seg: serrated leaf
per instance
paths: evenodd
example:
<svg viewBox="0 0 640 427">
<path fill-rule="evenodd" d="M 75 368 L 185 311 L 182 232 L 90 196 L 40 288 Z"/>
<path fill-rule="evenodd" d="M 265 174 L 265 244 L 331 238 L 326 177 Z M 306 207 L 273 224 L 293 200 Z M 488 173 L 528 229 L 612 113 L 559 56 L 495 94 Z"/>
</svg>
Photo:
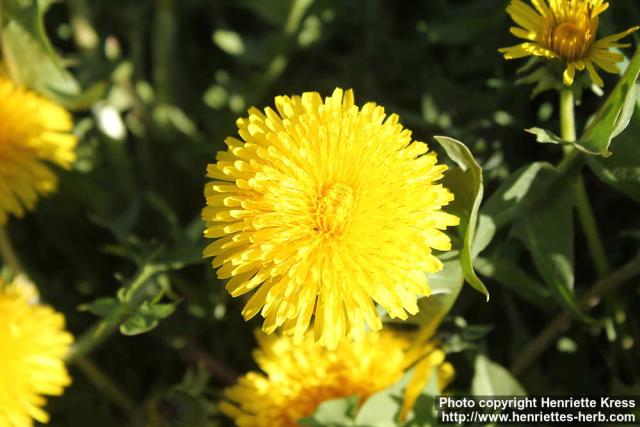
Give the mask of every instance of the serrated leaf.
<svg viewBox="0 0 640 427">
<path fill-rule="evenodd" d="M 479 396 L 526 396 L 525 390 L 509 372 L 509 371 L 500 365 L 492 361 L 482 354 L 477 354 L 474 366 L 474 374 L 471 389 L 472 395 Z"/>
<path fill-rule="evenodd" d="M 636 81 L 640 72 L 640 48 L 638 48 L 624 73 L 613 90 L 597 113 L 594 119 L 575 145 L 587 152 L 608 157 L 611 153 L 609 149 L 612 139 L 619 135 L 627 126 L 633 113 L 640 88 Z"/>
<path fill-rule="evenodd" d="M 465 279 L 470 285 L 483 294 L 489 299 L 489 292 L 473 270 L 471 249 L 477 222 L 478 212 L 483 195 L 483 185 L 482 170 L 467 147 L 462 143 L 449 137 L 435 136 L 436 141 L 443 147 L 450 159 L 458 165 L 457 169 L 449 170 L 445 175 L 445 186 L 455 194 L 455 200 L 450 206 L 450 211 L 460 217 L 459 231 L 463 239 L 463 246 L 460 252 L 460 261 Z"/>
</svg>

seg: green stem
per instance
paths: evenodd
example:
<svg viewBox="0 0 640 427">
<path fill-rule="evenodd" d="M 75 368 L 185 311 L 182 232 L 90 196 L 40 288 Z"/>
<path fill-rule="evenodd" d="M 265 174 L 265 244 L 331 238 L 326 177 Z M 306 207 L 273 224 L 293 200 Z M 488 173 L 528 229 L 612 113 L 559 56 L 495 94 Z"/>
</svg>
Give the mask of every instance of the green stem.
<svg viewBox="0 0 640 427">
<path fill-rule="evenodd" d="M 579 220 L 586 237 L 590 254 L 595 266 L 598 277 L 604 277 L 610 270 L 608 261 L 593 212 L 582 176 L 580 174 L 577 179 L 575 191 L 575 201 Z M 564 140 L 572 142 L 576 140 L 576 134 L 574 108 L 574 96 L 571 88 L 564 88 L 560 93 L 560 107 L 561 135 Z M 565 148 L 565 158 L 573 154 L 576 151 L 568 145 Z"/>
<path fill-rule="evenodd" d="M 5 226 L 0 226 L 0 254 L 6 266 L 10 269 L 13 276 L 17 276 L 21 274 L 24 274 L 24 270 L 14 250 L 6 230 Z"/>
<path fill-rule="evenodd" d="M 153 48 L 153 77 L 159 104 L 173 104 L 172 81 L 172 62 L 174 59 L 174 44 L 176 29 L 175 10 L 176 0 L 156 0 L 156 5 L 153 30 L 154 41 Z"/>
<path fill-rule="evenodd" d="M 66 358 L 67 362 L 70 363 L 76 362 L 77 358 L 89 353 L 117 331 L 121 324 L 130 318 L 150 295 L 152 288 L 155 284 L 151 279 L 158 273 L 163 270 L 159 267 L 152 264 L 148 264 L 138 270 L 137 274 L 127 288 L 128 298 L 106 316 L 106 317 L 99 321 L 79 338 L 70 350 Z"/>
<path fill-rule="evenodd" d="M 103 373 L 90 359 L 81 356 L 75 359 L 75 365 L 96 388 L 112 400 L 112 402 L 126 412 L 132 412 L 135 410 L 136 406 L 135 402 L 116 384 Z"/>
</svg>

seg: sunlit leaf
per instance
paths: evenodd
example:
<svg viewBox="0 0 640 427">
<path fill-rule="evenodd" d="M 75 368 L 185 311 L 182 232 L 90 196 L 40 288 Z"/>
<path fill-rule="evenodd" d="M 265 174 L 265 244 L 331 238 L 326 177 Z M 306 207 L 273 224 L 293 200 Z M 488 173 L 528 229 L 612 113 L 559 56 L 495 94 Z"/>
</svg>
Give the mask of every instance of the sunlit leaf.
<svg viewBox="0 0 640 427">
<path fill-rule="evenodd" d="M 460 217 L 459 231 L 463 238 L 463 246 L 460 252 L 460 261 L 465 279 L 474 288 L 485 295 L 489 300 L 489 292 L 473 270 L 471 249 L 477 222 L 478 212 L 483 195 L 483 184 L 482 171 L 469 150 L 463 143 L 447 137 L 437 136 L 435 138 L 445 150 L 450 159 L 456 163 L 458 168 L 450 170 L 445 176 L 445 186 L 455 194 L 455 199 L 449 210 Z"/>
<path fill-rule="evenodd" d="M 489 359 L 483 354 L 477 354 L 474 366 L 474 374 L 471 387 L 472 394 L 478 396 L 526 396 L 525 390 L 518 382 L 505 368 Z"/>
</svg>

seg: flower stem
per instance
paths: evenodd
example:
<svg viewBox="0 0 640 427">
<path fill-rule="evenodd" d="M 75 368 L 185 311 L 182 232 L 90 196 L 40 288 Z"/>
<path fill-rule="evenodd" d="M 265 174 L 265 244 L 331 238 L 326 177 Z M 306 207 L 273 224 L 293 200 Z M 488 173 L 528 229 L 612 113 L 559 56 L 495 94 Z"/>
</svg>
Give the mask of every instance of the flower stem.
<svg viewBox="0 0 640 427">
<path fill-rule="evenodd" d="M 151 279 L 162 270 L 158 265 L 148 264 L 139 269 L 137 274 L 127 288 L 127 293 L 131 296 L 92 327 L 79 338 L 70 350 L 66 357 L 67 362 L 70 363 L 76 362 L 77 358 L 89 353 L 117 331 L 121 324 L 131 317 L 142 304 L 150 295 L 151 288 L 154 283 Z"/>
<path fill-rule="evenodd" d="M 589 251 L 595 267 L 598 277 L 604 277 L 610 270 L 608 261 L 593 212 L 586 190 L 583 178 L 580 174 L 577 179 L 575 191 L 575 201 L 578 215 L 581 225 L 586 237 Z M 560 107 L 561 135 L 564 140 L 572 142 L 576 140 L 575 118 L 574 111 L 574 96 L 571 88 L 563 88 L 560 93 Z M 565 157 L 570 155 L 576 150 L 567 145 L 565 148 Z"/>
<path fill-rule="evenodd" d="M 11 243 L 10 239 L 4 226 L 0 226 L 0 254 L 5 264 L 11 271 L 11 273 L 14 277 L 19 275 L 24 274 L 24 270 L 19 260 Z"/>
</svg>

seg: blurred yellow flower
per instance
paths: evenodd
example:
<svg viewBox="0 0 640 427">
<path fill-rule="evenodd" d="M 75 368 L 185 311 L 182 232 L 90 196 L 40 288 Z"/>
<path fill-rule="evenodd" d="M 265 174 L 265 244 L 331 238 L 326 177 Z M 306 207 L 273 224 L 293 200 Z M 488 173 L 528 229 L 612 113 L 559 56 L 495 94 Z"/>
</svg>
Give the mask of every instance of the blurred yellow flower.
<svg viewBox="0 0 640 427">
<path fill-rule="evenodd" d="M 529 56 L 536 56 L 562 61 L 565 67 L 563 75 L 564 84 L 568 86 L 573 83 L 576 70 L 582 71 L 586 68 L 593 83 L 603 87 L 603 82 L 596 70 L 596 65 L 609 73 L 618 73 L 617 63 L 624 59 L 623 55 L 610 51 L 611 48 L 626 47 L 627 44 L 618 43 L 619 40 L 640 28 L 636 26 L 625 31 L 596 40 L 599 23 L 599 15 L 609 7 L 609 3 L 604 0 L 530 0 L 534 7 L 530 7 L 521 0 L 512 0 L 506 10 L 519 27 L 511 27 L 511 34 L 528 41 L 517 45 L 500 49 L 506 59 L 514 59 Z"/>
<path fill-rule="evenodd" d="M 296 345 L 291 337 L 257 334 L 259 349 L 255 351 L 254 357 L 262 372 L 250 372 L 241 378 L 235 386 L 225 390 L 225 399 L 220 405 L 221 411 L 233 418 L 238 427 L 298 427 L 298 420 L 312 415 L 320 404 L 328 400 L 359 395 L 361 404 L 372 395 L 398 382 L 408 368 L 418 362 L 416 372 L 407 388 L 402 412 L 405 417 L 428 381 L 435 373 L 439 390 L 443 390 L 453 377 L 453 367 L 445 361 L 443 352 L 430 344 L 412 345 L 410 337 L 387 331 L 379 332 L 368 332 L 361 342 L 342 341 L 334 352 L 319 345 L 309 336 L 300 345 Z"/>
<path fill-rule="evenodd" d="M 72 128 L 72 116 L 61 107 L 19 86 L 0 76 L 0 225 L 6 223 L 9 214 L 20 218 L 28 210 L 33 210 L 40 195 L 45 195 L 54 191 L 57 185 L 56 175 L 49 167 L 47 162 L 66 168 L 70 167 L 75 159 L 74 150 L 77 140 L 70 132 Z"/>
<path fill-rule="evenodd" d="M 442 269 L 442 263 L 432 254 L 432 248 L 445 251 L 451 248 L 450 239 L 441 230 L 459 223 L 458 218 L 441 210 L 454 196 L 439 183 L 447 166 L 437 164 L 436 157 L 423 142 L 412 141 L 411 133 L 399 124 L 397 115 L 386 116 L 382 107 L 370 102 L 360 108 L 355 105 L 353 92 L 336 89 L 332 95 L 323 100 L 317 92 L 308 92 L 295 97 L 278 96 L 275 100 L 276 111 L 268 107 L 262 112 L 255 108 L 249 109 L 249 117 L 237 120 L 241 140 L 231 137 L 226 139 L 228 150 L 217 154 L 217 163 L 208 166 L 208 177 L 216 180 L 205 185 L 207 205 L 202 212 L 206 225 L 205 237 L 220 238 L 205 249 L 204 257 L 212 257 L 220 279 L 230 279 L 226 287 L 232 296 L 239 296 L 257 288 L 242 312 L 247 320 L 260 312 L 265 319 L 263 329 L 267 334 L 282 326 L 283 332 L 300 342 L 315 314 L 315 339 L 332 349 L 346 336 L 358 339 L 364 335 L 365 323 L 374 331 L 382 327 L 375 303 L 380 304 L 392 317 L 404 319 L 418 311 L 417 298 L 431 293 L 424 274 Z"/>
<path fill-rule="evenodd" d="M 74 338 L 64 328 L 64 316 L 49 307 L 31 303 L 26 299 L 32 292 L 26 292 L 23 285 L 8 285 L 0 280 L 0 427 L 32 427 L 34 419 L 44 423 L 48 421 L 48 415 L 42 408 L 46 402 L 44 395 L 61 395 L 64 389 L 71 381 L 65 366 L 63 359 Z"/>
</svg>

